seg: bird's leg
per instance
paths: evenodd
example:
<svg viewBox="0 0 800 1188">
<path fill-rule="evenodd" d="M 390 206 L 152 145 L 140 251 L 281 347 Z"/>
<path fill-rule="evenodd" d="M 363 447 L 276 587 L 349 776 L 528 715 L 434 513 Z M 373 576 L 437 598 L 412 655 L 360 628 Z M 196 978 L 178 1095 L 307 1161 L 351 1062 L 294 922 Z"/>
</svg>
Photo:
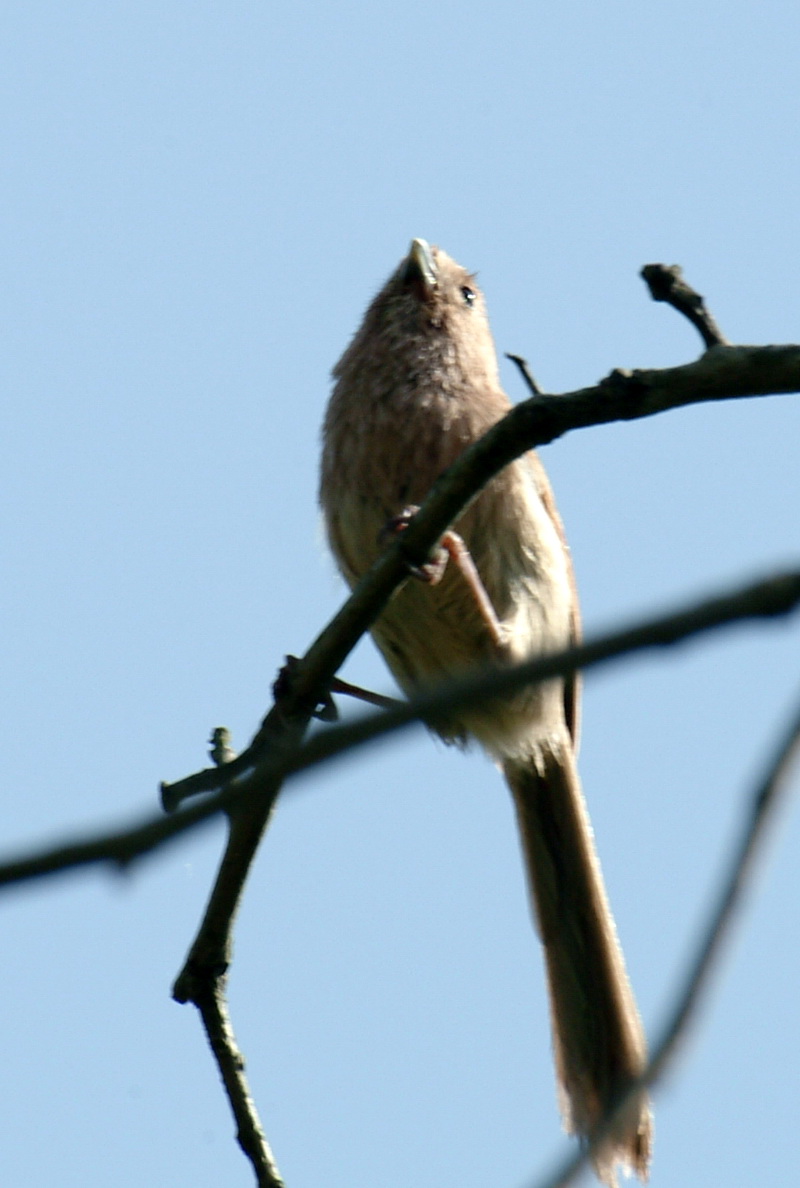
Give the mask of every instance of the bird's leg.
<svg viewBox="0 0 800 1188">
<path fill-rule="evenodd" d="M 449 560 L 455 565 L 470 589 L 479 613 L 498 652 L 504 654 L 506 642 L 504 629 L 497 615 L 467 546 L 460 534 L 449 528 L 441 538 L 433 556 L 421 566 L 408 565 L 412 576 L 434 586 L 442 580 Z M 405 531 L 419 508 L 411 505 L 389 521 L 381 535 L 385 538 Z"/>
<path fill-rule="evenodd" d="M 333 698 L 334 694 L 345 695 L 382 709 L 390 709 L 402 704 L 400 700 L 383 695 L 334 677 L 321 695 L 312 715 L 316 719 L 326 722 L 338 722 L 339 714 Z M 292 678 L 299 661 L 296 656 L 286 655 L 286 662 L 279 672 L 278 676 L 273 684 L 273 694 L 277 700 L 288 694 Z"/>
<path fill-rule="evenodd" d="M 504 629 L 497 615 L 467 546 L 461 536 L 451 529 L 445 533 L 440 542 L 440 548 L 445 555 L 445 562 L 442 568 L 442 575 L 448 559 L 454 563 L 469 587 L 483 621 L 499 654 L 505 652 L 506 641 Z"/>
<path fill-rule="evenodd" d="M 395 708 L 403 704 L 402 700 L 377 693 L 336 677 L 331 682 L 329 689 L 330 693 L 348 696 L 379 708 L 388 709 Z"/>
</svg>

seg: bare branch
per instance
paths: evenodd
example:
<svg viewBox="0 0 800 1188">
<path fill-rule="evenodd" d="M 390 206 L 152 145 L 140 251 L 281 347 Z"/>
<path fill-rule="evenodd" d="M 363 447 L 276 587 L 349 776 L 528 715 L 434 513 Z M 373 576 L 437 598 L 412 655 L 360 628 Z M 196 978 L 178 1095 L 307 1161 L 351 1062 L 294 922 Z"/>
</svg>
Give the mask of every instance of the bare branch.
<svg viewBox="0 0 800 1188">
<path fill-rule="evenodd" d="M 167 819 L 160 816 L 129 829 L 102 833 L 89 840 L 48 848 L 0 865 L 0 886 L 9 885 L 85 865 L 104 863 L 122 867 L 212 816 L 235 807 L 238 801 L 259 797 L 266 802 L 271 796 L 267 780 L 280 768 L 281 775 L 305 770 L 358 744 L 362 744 L 421 719 L 433 718 L 450 704 L 464 707 L 474 701 L 530 683 L 596 666 L 643 649 L 673 645 L 702 632 L 733 623 L 788 614 L 800 606 L 800 570 L 783 573 L 688 606 L 676 612 L 652 618 L 630 627 L 586 641 L 583 645 L 512 668 L 480 673 L 470 679 L 450 684 L 380 714 L 371 714 L 356 721 L 320 732 L 294 753 L 265 754 L 220 791 L 221 769 L 214 767 L 199 774 L 208 780 L 204 790 L 217 793 Z"/>
<path fill-rule="evenodd" d="M 193 1002 L 199 1007 L 209 991 L 209 984 L 227 971 L 231 959 L 233 926 L 255 852 L 266 828 L 284 780 L 289 756 L 295 752 L 300 740 L 298 733 L 287 746 L 278 746 L 259 770 L 254 770 L 247 780 L 237 781 L 235 798 L 228 798 L 230 830 L 221 864 L 200 927 L 173 988 L 173 998 L 180 1003 Z"/>
<path fill-rule="evenodd" d="M 727 345 L 728 340 L 724 337 L 711 313 L 706 307 L 703 298 L 683 278 L 682 269 L 677 265 L 652 264 L 643 267 L 640 274 L 649 288 L 653 300 L 665 302 L 671 305 L 694 325 L 703 339 L 706 349 L 719 345 Z"/>
<path fill-rule="evenodd" d="M 244 1059 L 236 1044 L 225 997 L 225 975 L 216 979 L 212 985 L 205 987 L 197 1003 L 210 1046 L 221 1075 L 237 1126 L 237 1141 L 254 1168 L 258 1188 L 283 1188 L 283 1184 L 261 1124 L 244 1072 Z"/>
<path fill-rule="evenodd" d="M 105 830 L 88 839 L 64 842 L 47 848 L 38 848 L 29 854 L 0 863 L 0 887 L 22 883 L 80 867 L 100 864 L 109 865 L 118 869 L 125 869 L 135 860 L 154 851 L 167 842 L 217 815 L 236 794 L 231 790 L 211 800 L 205 801 L 184 810 L 179 817 L 152 817 L 130 828 L 117 828 L 112 831 Z"/>
<path fill-rule="evenodd" d="M 510 353 L 506 353 L 506 358 L 515 363 L 523 378 L 526 385 L 533 396 L 544 395 L 543 391 L 533 375 L 525 358 L 516 354 Z"/>
<path fill-rule="evenodd" d="M 318 733 L 306 742 L 287 764 L 286 774 L 298 772 L 418 721 L 434 721 L 447 711 L 457 711 L 559 676 L 567 676 L 646 649 L 673 646 L 703 632 L 753 618 L 770 618 L 791 612 L 800 605 L 800 570 L 737 588 L 728 593 L 692 604 L 680 610 L 586 641 L 580 645 L 507 668 L 484 669 L 460 679 L 447 681 L 384 713 L 366 715 L 352 722 Z"/>
</svg>

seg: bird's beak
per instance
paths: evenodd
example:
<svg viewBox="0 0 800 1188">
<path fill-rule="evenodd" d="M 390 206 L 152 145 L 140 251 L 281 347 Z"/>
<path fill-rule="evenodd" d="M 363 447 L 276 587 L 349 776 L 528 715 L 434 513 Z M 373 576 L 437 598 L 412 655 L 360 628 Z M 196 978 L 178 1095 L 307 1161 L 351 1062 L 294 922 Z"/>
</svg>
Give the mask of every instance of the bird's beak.
<svg viewBox="0 0 800 1188">
<path fill-rule="evenodd" d="M 431 247 L 424 239 L 416 238 L 411 241 L 410 249 L 402 273 L 404 283 L 415 289 L 423 299 L 429 299 L 437 288 L 438 268 Z"/>
</svg>

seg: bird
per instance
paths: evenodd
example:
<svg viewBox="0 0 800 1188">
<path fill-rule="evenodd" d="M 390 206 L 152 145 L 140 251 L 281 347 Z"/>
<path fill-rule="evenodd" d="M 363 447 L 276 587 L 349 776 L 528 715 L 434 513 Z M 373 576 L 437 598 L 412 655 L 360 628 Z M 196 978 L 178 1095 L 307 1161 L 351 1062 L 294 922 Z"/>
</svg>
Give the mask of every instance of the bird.
<svg viewBox="0 0 800 1188">
<path fill-rule="evenodd" d="M 334 384 L 323 423 L 320 500 L 329 545 L 345 581 L 354 588 L 396 533 L 403 530 L 442 472 L 509 412 L 511 404 L 500 383 L 497 355 L 484 298 L 475 277 L 442 250 L 418 237 L 365 311 L 363 320 L 333 371 Z M 434 725 L 446 742 L 476 741 L 500 767 L 513 798 L 536 928 L 544 951 L 558 1095 L 564 1128 L 584 1143 L 646 1066 L 646 1043 L 603 880 L 576 764 L 580 691 L 577 677 L 560 678 L 448 714 Z M 498 473 L 454 523 L 437 561 L 417 571 L 394 593 L 370 631 L 396 681 L 407 696 L 477 669 L 516 663 L 575 644 L 580 638 L 580 619 L 572 561 L 550 485 L 538 455 L 529 450 Z M 650 1166 L 653 1124 L 648 1094 L 639 1087 L 592 1156 L 595 1173 L 605 1185 L 615 1186 L 617 1168 L 646 1182 Z"/>
</svg>

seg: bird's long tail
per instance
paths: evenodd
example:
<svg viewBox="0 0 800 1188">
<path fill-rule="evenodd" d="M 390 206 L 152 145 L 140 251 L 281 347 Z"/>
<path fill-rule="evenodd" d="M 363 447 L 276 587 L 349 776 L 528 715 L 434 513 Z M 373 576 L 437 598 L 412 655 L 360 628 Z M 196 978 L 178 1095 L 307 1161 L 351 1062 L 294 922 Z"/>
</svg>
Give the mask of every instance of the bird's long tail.
<svg viewBox="0 0 800 1188">
<path fill-rule="evenodd" d="M 641 1073 L 646 1063 L 645 1039 L 607 898 L 571 746 L 566 737 L 563 742 L 541 747 L 534 758 L 504 760 L 503 770 L 516 806 L 535 914 L 545 952 L 556 1067 L 566 1129 L 586 1138 L 631 1080 Z M 652 1120 L 647 1095 L 642 1091 L 631 1102 L 594 1159 L 595 1171 L 604 1183 L 614 1186 L 617 1163 L 643 1180 L 647 1179 L 652 1139 Z"/>
</svg>

